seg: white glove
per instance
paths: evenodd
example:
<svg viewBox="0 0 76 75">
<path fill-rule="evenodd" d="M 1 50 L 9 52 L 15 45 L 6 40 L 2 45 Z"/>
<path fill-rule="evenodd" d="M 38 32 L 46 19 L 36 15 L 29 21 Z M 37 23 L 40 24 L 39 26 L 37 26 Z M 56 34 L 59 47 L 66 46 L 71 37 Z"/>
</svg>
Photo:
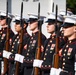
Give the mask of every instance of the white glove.
<svg viewBox="0 0 76 75">
<path fill-rule="evenodd" d="M 23 56 L 19 54 L 15 54 L 15 61 L 17 61 L 21 63 L 23 63 L 24 56 Z"/>
<path fill-rule="evenodd" d="M 22 63 L 23 63 L 24 56 L 21 55 L 19 59 L 19 62 Z"/>
<path fill-rule="evenodd" d="M 18 61 L 19 63 L 19 59 L 21 55 L 19 54 L 15 54 L 15 61 Z"/>
<path fill-rule="evenodd" d="M 41 68 L 41 66 L 43 62 L 43 60 L 34 59 L 33 66 L 33 67 L 37 67 Z"/>
<path fill-rule="evenodd" d="M 50 75 L 59 75 L 62 70 L 61 68 L 57 69 L 55 68 L 51 68 L 50 73 Z"/>
<path fill-rule="evenodd" d="M 8 52 L 7 55 L 6 59 L 7 58 L 8 60 L 9 58 L 12 53 L 10 52 Z"/>
<path fill-rule="evenodd" d="M 4 50 L 3 51 L 3 57 L 6 58 L 7 58 L 8 51 Z"/>
<path fill-rule="evenodd" d="M 50 73 L 50 75 L 56 75 L 56 68 L 51 68 Z"/>
<path fill-rule="evenodd" d="M 74 69 L 76 72 L 76 61 L 74 64 Z"/>
<path fill-rule="evenodd" d="M 76 71 L 75 70 L 75 75 L 76 75 Z"/>
<path fill-rule="evenodd" d="M 74 64 L 75 75 L 76 75 L 76 61 Z"/>
<path fill-rule="evenodd" d="M 60 72 L 63 70 L 60 68 L 56 70 L 56 75 L 60 75 Z"/>
</svg>

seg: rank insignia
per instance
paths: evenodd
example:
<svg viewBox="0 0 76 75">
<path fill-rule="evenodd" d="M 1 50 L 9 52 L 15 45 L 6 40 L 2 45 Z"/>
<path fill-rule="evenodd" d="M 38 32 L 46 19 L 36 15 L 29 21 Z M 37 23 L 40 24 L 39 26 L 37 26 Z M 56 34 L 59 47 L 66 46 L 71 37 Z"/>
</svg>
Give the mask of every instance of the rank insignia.
<svg viewBox="0 0 76 75">
<path fill-rule="evenodd" d="M 26 46 L 25 44 L 24 49 L 27 49 L 27 45 Z"/>
<path fill-rule="evenodd" d="M 52 44 L 51 47 L 54 48 L 55 46 L 55 44 Z"/>
<path fill-rule="evenodd" d="M 34 45 L 36 42 L 36 40 L 33 40 Z"/>
<path fill-rule="evenodd" d="M 5 37 L 6 34 L 2 34 L 2 37 Z"/>
<path fill-rule="evenodd" d="M 68 51 L 70 54 L 72 52 L 72 48 L 69 48 Z"/>
</svg>

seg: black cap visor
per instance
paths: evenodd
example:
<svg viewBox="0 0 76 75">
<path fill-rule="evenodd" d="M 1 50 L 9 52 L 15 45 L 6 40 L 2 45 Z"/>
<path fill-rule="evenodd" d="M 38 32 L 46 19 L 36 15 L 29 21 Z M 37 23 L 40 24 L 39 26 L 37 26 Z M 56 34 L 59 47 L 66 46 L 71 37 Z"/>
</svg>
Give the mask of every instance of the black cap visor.
<svg viewBox="0 0 76 75">
<path fill-rule="evenodd" d="M 66 28 L 74 26 L 74 23 L 65 23 L 60 26 Z"/>
<path fill-rule="evenodd" d="M 26 22 L 31 23 L 38 21 L 38 19 L 36 18 L 28 18 L 30 19 Z"/>
<path fill-rule="evenodd" d="M 0 20 L 2 20 L 6 19 L 6 16 L 0 16 Z"/>
</svg>

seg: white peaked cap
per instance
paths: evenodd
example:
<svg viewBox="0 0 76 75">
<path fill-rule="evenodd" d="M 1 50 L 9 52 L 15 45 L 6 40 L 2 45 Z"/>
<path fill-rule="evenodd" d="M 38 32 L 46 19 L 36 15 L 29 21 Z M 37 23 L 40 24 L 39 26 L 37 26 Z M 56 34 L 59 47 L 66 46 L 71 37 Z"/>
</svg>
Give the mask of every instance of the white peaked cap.
<svg viewBox="0 0 76 75">
<path fill-rule="evenodd" d="M 76 15 L 70 15 L 75 18 L 76 18 Z"/>
<path fill-rule="evenodd" d="M 20 20 L 20 16 L 16 15 L 14 16 L 15 20 Z"/>
<path fill-rule="evenodd" d="M 56 18 L 56 14 L 52 13 L 50 13 L 50 16 L 49 14 L 48 19 L 52 19 L 55 20 Z M 63 17 L 59 15 L 57 15 L 57 21 L 63 22 L 61 21 L 63 21 Z"/>
<path fill-rule="evenodd" d="M 38 19 L 38 17 L 32 14 L 28 14 L 29 16 L 29 18 Z"/>
<path fill-rule="evenodd" d="M 0 11 L 0 16 L 6 16 L 6 13 L 4 11 Z M 8 12 L 8 16 L 9 18 L 13 18 L 14 16 L 9 13 Z"/>
<path fill-rule="evenodd" d="M 59 15 L 65 16 L 66 15 L 66 11 L 60 11 Z M 67 16 L 70 16 L 74 14 L 70 11 L 67 11 Z"/>
<path fill-rule="evenodd" d="M 64 20 L 65 23 L 71 23 L 76 24 L 76 18 L 71 16 L 66 16 Z"/>
<path fill-rule="evenodd" d="M 28 14 L 29 16 L 29 18 L 38 19 L 38 15 L 34 14 Z M 45 16 L 41 16 L 40 14 L 40 19 L 42 19 L 47 18 Z"/>
</svg>

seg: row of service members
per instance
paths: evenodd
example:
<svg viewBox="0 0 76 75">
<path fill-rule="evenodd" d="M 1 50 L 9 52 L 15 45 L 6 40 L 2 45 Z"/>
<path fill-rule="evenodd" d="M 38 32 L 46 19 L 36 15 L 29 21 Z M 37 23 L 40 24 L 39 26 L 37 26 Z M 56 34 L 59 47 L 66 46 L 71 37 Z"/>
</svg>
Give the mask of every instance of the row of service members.
<svg viewBox="0 0 76 75">
<path fill-rule="evenodd" d="M 31 37 L 29 35 L 27 35 L 28 37 L 25 39 L 24 37 L 23 42 L 24 44 L 23 44 L 23 52 L 22 52 L 22 55 L 17 54 L 18 53 L 18 46 L 19 46 L 19 34 L 20 34 L 21 26 L 20 26 L 20 19 L 16 18 L 15 21 L 14 21 L 16 25 L 15 26 L 16 31 L 19 33 L 17 35 L 15 35 L 15 37 L 12 39 L 11 48 L 10 48 L 11 55 L 9 55 L 9 52 L 3 51 L 3 56 L 5 57 L 11 61 L 9 61 L 10 63 L 9 63 L 9 70 L 8 73 L 9 75 L 13 75 L 15 71 L 15 67 L 16 65 L 15 65 L 16 62 L 15 61 L 18 61 L 18 62 L 23 63 L 21 65 L 20 73 L 22 75 L 23 72 L 23 75 L 27 75 L 28 74 L 28 75 L 31 75 L 32 72 L 33 71 L 33 67 L 38 67 L 41 68 L 41 72 L 43 75 L 50 75 L 50 68 L 52 68 L 53 70 L 51 70 L 51 71 L 54 71 L 56 69 L 52 68 L 52 61 L 53 61 L 53 58 L 52 58 L 55 51 L 55 42 L 56 40 L 55 40 L 56 34 L 55 34 L 55 14 L 52 13 L 49 15 L 48 20 L 46 21 L 48 24 L 47 24 L 47 32 L 51 34 L 50 38 L 46 40 L 46 37 L 42 34 L 42 44 L 44 47 L 42 47 L 42 54 L 43 55 L 42 58 L 43 60 L 35 60 L 35 53 L 37 48 L 37 42 L 38 42 L 38 22 L 37 22 L 38 19 L 37 19 L 37 17 L 35 16 L 33 17 L 33 16 L 30 16 L 29 20 L 28 21 L 29 22 L 30 29 L 32 31 L 32 36 Z M 69 20 L 66 20 L 68 18 L 66 17 L 64 25 L 61 26 L 64 27 L 64 30 L 66 28 L 74 26 L 75 24 L 74 24 L 74 21 L 72 21 L 72 20 L 75 20 L 75 19 L 73 19 L 71 17 L 69 17 L 70 20 L 71 20 L 69 23 Z M 66 69 L 66 66 L 64 65 L 64 69 L 61 67 L 64 71 L 67 71 L 72 74 L 71 75 L 74 75 L 72 73 L 75 73 L 73 72 L 74 71 L 74 67 L 73 67 L 73 69 L 72 69 L 73 71 L 70 70 L 69 72 L 68 69 L 70 69 L 68 68 L 69 66 L 67 67 L 68 69 Z M 63 45 L 65 44 L 65 42 L 62 37 L 60 37 L 60 48 L 62 48 Z M 61 16 L 59 16 L 57 17 L 58 24 L 61 24 L 64 21 L 61 19 Z M 68 46 L 67 52 L 69 50 L 69 47 L 70 49 L 73 49 L 73 48 L 71 48 Z M 15 61 L 12 61 L 11 58 L 14 58 L 15 59 Z M 67 53 L 66 53 L 64 58 L 66 58 L 68 56 L 66 55 Z M 66 51 L 62 50 L 63 53 L 62 54 Z M 57 69 L 57 71 L 60 71 L 60 69 Z M 62 70 L 60 73 L 64 73 Z M 75 62 L 72 59 L 73 63 Z M 67 61 L 64 61 L 64 63 L 66 64 L 65 62 Z M 71 66 L 75 66 L 72 64 Z M 59 60 L 63 62 L 62 60 Z M 54 73 L 54 72 L 51 72 L 51 73 Z M 39 64 L 36 63 L 38 62 Z M 61 65 L 63 64 L 62 62 Z M 73 22 L 71 23 L 71 21 Z M 25 41 L 27 41 L 27 43 Z M 74 46 L 75 43 L 73 45 Z M 71 53 L 72 50 L 70 52 Z M 4 56 L 5 54 L 6 56 Z M 7 55 L 9 55 L 9 57 Z M 69 63 L 67 63 L 69 65 Z M 71 55 L 71 54 L 68 54 Z M 60 58 L 63 59 L 63 58 Z M 69 61 L 70 62 L 71 60 Z M 25 23 L 25 24 L 27 24 Z M 19 29 L 17 30 L 17 29 Z M 27 31 L 25 30 L 25 31 Z M 70 40 L 70 41 L 72 41 Z M 62 57 L 62 55 L 61 56 Z M 34 63 L 33 62 L 34 61 Z M 25 32 L 26 33 L 26 32 Z M 25 37 L 26 37 L 26 36 Z M 75 39 L 75 38 L 74 38 Z M 69 39 L 68 40 L 69 40 Z M 72 39 L 73 40 L 73 39 Z M 75 41 L 74 41 L 75 42 Z M 69 44 L 69 43 L 68 44 Z M 63 52 L 64 51 L 64 52 Z M 75 53 L 75 52 L 74 52 Z M 19 59 L 18 59 L 19 58 Z M 66 73 L 66 72 L 65 72 Z M 51 74 L 52 75 L 52 74 Z M 62 74 L 61 75 L 62 75 Z M 64 75 L 64 74 L 63 75 Z"/>
</svg>

